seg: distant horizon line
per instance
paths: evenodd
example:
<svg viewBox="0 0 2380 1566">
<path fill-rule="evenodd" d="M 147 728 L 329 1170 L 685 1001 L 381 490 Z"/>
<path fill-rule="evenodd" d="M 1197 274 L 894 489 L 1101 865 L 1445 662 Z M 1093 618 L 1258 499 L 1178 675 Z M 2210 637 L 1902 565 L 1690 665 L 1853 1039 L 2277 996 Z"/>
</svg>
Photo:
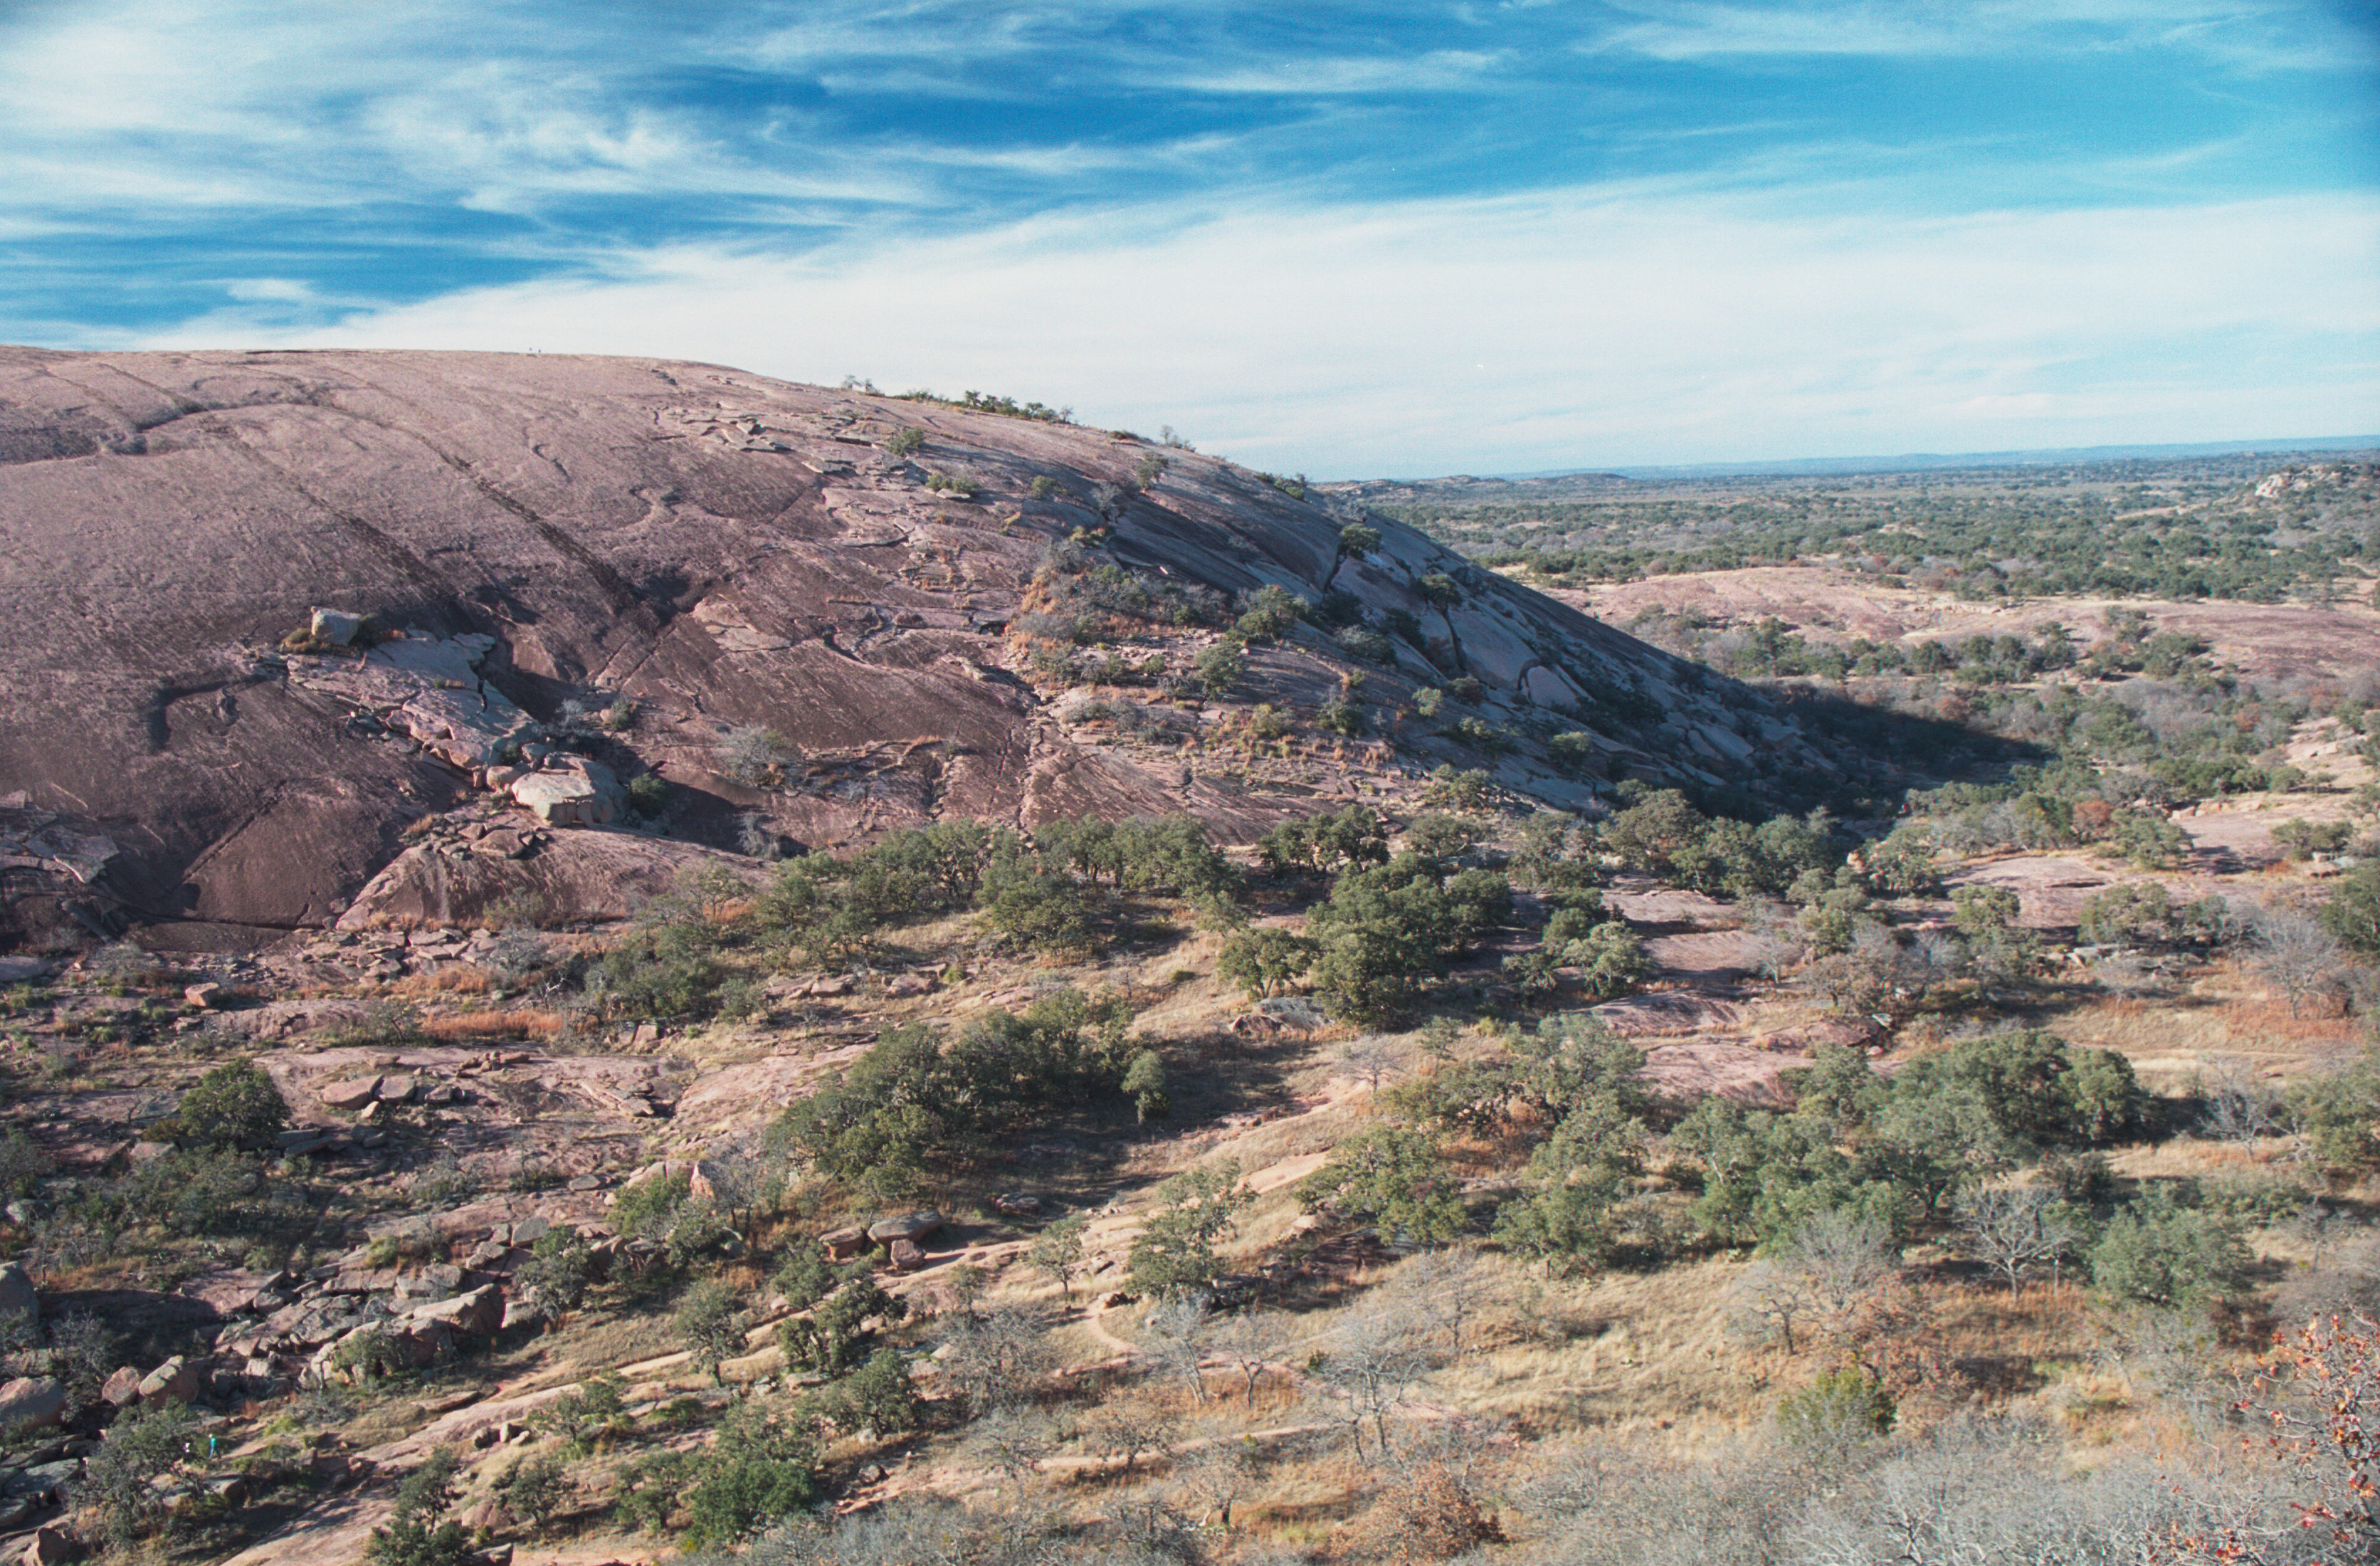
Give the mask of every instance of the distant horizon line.
<svg viewBox="0 0 2380 1566">
<path fill-rule="evenodd" d="M 1926 453 L 1661 465 L 1589 466 L 1488 474 L 1447 474 L 1426 479 L 1339 480 L 1343 483 L 1433 483 L 1460 479 L 1509 482 L 1599 475 L 1626 479 L 1819 476 L 1984 467 L 2007 467 L 2170 457 L 2237 455 L 2380 452 L 2380 434 L 2329 437 L 2296 437 L 2200 443 L 2113 444 L 1967 453 Z"/>
</svg>

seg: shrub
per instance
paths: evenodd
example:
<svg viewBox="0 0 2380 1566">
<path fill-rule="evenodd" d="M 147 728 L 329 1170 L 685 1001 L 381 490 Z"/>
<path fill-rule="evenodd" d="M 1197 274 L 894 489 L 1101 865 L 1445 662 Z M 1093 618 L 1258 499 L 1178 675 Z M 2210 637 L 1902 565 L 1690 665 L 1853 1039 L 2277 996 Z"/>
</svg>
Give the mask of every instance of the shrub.
<svg viewBox="0 0 2380 1566">
<path fill-rule="evenodd" d="M 86 1462 L 81 1477 L 70 1487 L 69 1496 L 76 1505 L 95 1511 L 111 1551 L 129 1553 L 141 1536 L 165 1524 L 164 1494 L 154 1482 L 181 1463 L 197 1426 L 196 1416 L 186 1405 L 167 1402 L 140 1405 L 109 1429 L 106 1439 Z"/>
<path fill-rule="evenodd" d="M 1216 1169 L 1196 1169 L 1163 1182 L 1154 1193 L 1159 1204 L 1129 1252 L 1130 1282 L 1133 1290 L 1169 1298 L 1196 1291 L 1211 1291 L 1223 1270 L 1212 1246 L 1232 1229 L 1232 1215 L 1253 1197 L 1239 1186 L 1238 1165 L 1227 1161 Z"/>
<path fill-rule="evenodd" d="M 290 1108 L 268 1074 L 250 1061 L 237 1061 L 216 1066 L 205 1074 L 183 1098 L 174 1116 L 155 1129 L 174 1128 L 171 1139 L 191 1146 L 257 1152 L 273 1149 L 279 1133 L 289 1123 Z"/>
<path fill-rule="evenodd" d="M 659 818 L 667 808 L 671 795 L 671 786 L 659 773 L 647 771 L 629 781 L 626 790 L 628 807 L 632 813 L 648 819 Z"/>
<path fill-rule="evenodd" d="M 790 1422 L 774 1418 L 759 1404 L 740 1405 L 723 1426 L 697 1483 L 683 1495 L 687 1514 L 686 1543 L 697 1548 L 743 1538 L 763 1525 L 811 1505 L 820 1496 L 815 1439 Z"/>
<path fill-rule="evenodd" d="M 1368 726 L 1364 710 L 1342 698 L 1334 698 L 1325 701 L 1317 710 L 1316 724 L 1318 729 L 1350 737 L 1359 736 Z"/>
<path fill-rule="evenodd" d="M 365 1558 L 373 1566 L 465 1566 L 477 1556 L 459 1524 L 438 1518 L 458 1498 L 453 1483 L 458 1465 L 453 1452 L 442 1448 L 434 1451 L 401 1481 L 388 1525 L 372 1531 Z"/>
<path fill-rule="evenodd" d="M 1245 598 L 1242 612 L 1234 626 L 1234 633 L 1246 641 L 1259 644 L 1273 641 L 1289 635 L 1307 604 L 1278 586 L 1268 585 Z"/>
<path fill-rule="evenodd" d="M 937 472 L 929 476 L 924 484 L 929 491 L 952 494 L 963 499 L 973 499 L 980 491 L 980 483 L 971 477 L 961 475 L 947 475 Z"/>
<path fill-rule="evenodd" d="M 688 1287 L 676 1308 L 675 1328 L 694 1364 L 718 1385 L 722 1361 L 739 1353 L 744 1345 L 742 1317 L 735 1294 L 722 1282 L 705 1279 Z"/>
<path fill-rule="evenodd" d="M 894 432 L 884 441 L 883 448 L 893 455 L 906 457 L 920 451 L 924 443 L 924 433 L 917 428 L 904 428 Z"/>
<path fill-rule="evenodd" d="M 1897 1415 L 1895 1402 L 1880 1382 L 1863 1368 L 1848 1366 L 1823 1372 L 1811 1386 L 1781 1398 L 1775 1413 L 1779 1434 L 1788 1445 L 1806 1456 L 1823 1461 L 1845 1456 L 1848 1451 L 1890 1433 Z"/>
<path fill-rule="evenodd" d="M 1296 1195 L 1305 1208 L 1377 1223 L 1385 1237 L 1426 1244 L 1439 1244 L 1455 1237 L 1467 1224 L 1468 1215 L 1462 1199 L 1460 1180 L 1427 1135 L 1404 1126 L 1378 1126 L 1360 1133 L 1338 1145 L 1323 1166 L 1300 1183 Z"/>
<path fill-rule="evenodd" d="M 2116 1213 L 2088 1256 L 2094 1283 L 2114 1299 L 2166 1306 L 2202 1306 L 2235 1290 L 2250 1257 L 2235 1229 L 2213 1213 L 2184 1206 L 2168 1186 L 2154 1186 L 2138 1201 Z"/>
<path fill-rule="evenodd" d="M 2332 895 L 2320 911 L 2320 921 L 2326 931 L 2341 942 L 2366 958 L 2380 958 L 2380 864 L 2362 864 L 2336 882 Z"/>
<path fill-rule="evenodd" d="M 716 754 L 722 775 L 747 788 L 773 787 L 783 783 L 786 767 L 797 758 L 787 741 L 774 730 L 759 724 L 731 728 L 719 744 Z"/>
<path fill-rule="evenodd" d="M 1166 1089 L 1166 1074 L 1162 1057 L 1154 1050 L 1143 1050 L 1133 1056 L 1127 1065 L 1121 1084 L 1123 1091 L 1133 1099 L 1137 1121 L 1145 1123 L 1153 1116 L 1163 1116 L 1170 1112 L 1170 1099 Z"/>
<path fill-rule="evenodd" d="M 574 1493 L 574 1487 L 560 1458 L 551 1453 L 516 1461 L 497 1482 L 493 1493 L 507 1511 L 528 1524 L 532 1532 L 540 1532 Z"/>
<path fill-rule="evenodd" d="M 1237 686 L 1246 675 L 1246 662 L 1244 643 L 1235 637 L 1227 637 L 1199 653 L 1193 664 L 1193 677 L 1199 689 L 1209 698 L 1223 697 Z"/>
</svg>

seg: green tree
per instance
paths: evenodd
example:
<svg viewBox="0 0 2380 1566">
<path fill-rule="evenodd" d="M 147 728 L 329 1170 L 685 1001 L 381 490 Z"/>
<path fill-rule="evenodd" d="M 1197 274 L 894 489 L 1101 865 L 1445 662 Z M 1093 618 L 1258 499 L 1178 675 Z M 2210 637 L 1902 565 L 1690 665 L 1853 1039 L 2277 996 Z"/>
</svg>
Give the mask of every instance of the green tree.
<svg viewBox="0 0 2380 1566">
<path fill-rule="evenodd" d="M 1568 1112 L 1551 1136 L 1534 1151 L 1523 1178 L 1523 1194 L 1505 1203 L 1497 1215 L 1496 1237 L 1518 1254 L 1547 1259 L 1563 1270 L 1587 1269 L 1608 1261 L 1614 1240 L 1612 1208 L 1631 1190 L 1630 1180 L 1639 1171 L 1646 1128 L 1615 1092 L 1604 1090 L 1585 1099 Z"/>
<path fill-rule="evenodd" d="M 740 1353 L 744 1344 L 741 1311 L 735 1293 L 719 1281 L 704 1279 L 689 1286 L 679 1302 L 675 1318 L 676 1332 L 696 1365 L 718 1385 L 722 1361 Z"/>
<path fill-rule="evenodd" d="M 1319 942 L 1306 936 L 1270 927 L 1253 927 L 1234 932 L 1223 943 L 1217 961 L 1218 974 L 1235 982 L 1251 1000 L 1282 994 L 1311 969 L 1321 951 Z"/>
<path fill-rule="evenodd" d="M 2380 958 L 2380 864 L 2362 864 L 2335 882 L 2331 896 L 2319 912 L 2324 928 L 2345 945 L 2367 958 Z"/>
<path fill-rule="evenodd" d="M 2087 1256 L 2094 1282 L 2114 1299 L 2164 1306 L 2199 1306 L 2229 1293 L 2239 1286 L 2250 1256 L 2235 1228 L 2215 1212 L 2185 1206 L 2168 1186 L 2156 1185 L 2113 1216 Z"/>
<path fill-rule="evenodd" d="M 1154 1050 L 1143 1050 L 1135 1054 L 1127 1065 L 1122 1084 L 1123 1090 L 1133 1099 L 1137 1122 L 1145 1123 L 1152 1116 L 1164 1116 L 1170 1112 L 1170 1099 L 1166 1090 L 1166 1074 L 1162 1057 Z"/>
<path fill-rule="evenodd" d="M 1598 1000 L 1622 994 L 1654 972 L 1654 964 L 1642 941 L 1621 922 L 1615 920 L 1593 926 L 1583 938 L 1569 942 L 1560 953 L 1563 963 L 1578 969 L 1583 989 Z"/>
<path fill-rule="evenodd" d="M 1196 1290 L 1211 1290 L 1224 1269 L 1214 1250 L 1215 1243 L 1232 1230 L 1232 1215 L 1248 1203 L 1252 1196 L 1239 1186 L 1238 1165 L 1228 1161 L 1212 1169 L 1195 1169 L 1162 1183 L 1155 1192 L 1158 1206 L 1129 1251 L 1130 1280 L 1134 1290 L 1168 1298 Z"/>
<path fill-rule="evenodd" d="M 371 1566 L 466 1566 L 476 1554 L 459 1524 L 440 1518 L 458 1497 L 454 1482 L 459 1464 L 451 1450 L 437 1449 L 401 1481 L 387 1526 L 372 1530 L 366 1556 Z"/>
<path fill-rule="evenodd" d="M 1299 1184 L 1297 1198 L 1309 1209 L 1375 1222 L 1385 1234 L 1426 1244 L 1442 1244 L 1462 1232 L 1468 1220 L 1458 1179 L 1428 1135 L 1404 1126 L 1373 1126 L 1339 1144 L 1323 1166 Z"/>
<path fill-rule="evenodd" d="M 807 1313 L 789 1317 L 779 1325 L 779 1341 L 790 1364 L 821 1370 L 832 1376 L 843 1374 L 857 1361 L 871 1320 L 898 1322 L 908 1315 L 907 1302 L 884 1291 L 875 1280 L 872 1269 L 864 1261 L 843 1270 L 834 1288 L 807 1305 Z"/>
<path fill-rule="evenodd" d="M 1085 1238 L 1088 1225 L 1088 1218 L 1078 1213 L 1058 1220 L 1038 1234 L 1026 1252 L 1026 1264 L 1060 1282 L 1063 1295 L 1071 1301 L 1071 1280 L 1087 1267 Z"/>
<path fill-rule="evenodd" d="M 698 1466 L 699 1479 L 683 1494 L 687 1515 L 686 1542 L 695 1548 L 732 1543 L 812 1504 L 819 1497 L 816 1441 L 807 1431 L 755 1402 L 741 1404 L 727 1419 L 707 1461 Z"/>
<path fill-rule="evenodd" d="M 917 1430 L 923 1420 L 923 1408 L 900 1352 L 888 1347 L 876 1350 L 863 1365 L 828 1389 L 823 1403 L 832 1422 L 845 1429 L 873 1432 L 880 1437 L 893 1437 Z"/>
</svg>

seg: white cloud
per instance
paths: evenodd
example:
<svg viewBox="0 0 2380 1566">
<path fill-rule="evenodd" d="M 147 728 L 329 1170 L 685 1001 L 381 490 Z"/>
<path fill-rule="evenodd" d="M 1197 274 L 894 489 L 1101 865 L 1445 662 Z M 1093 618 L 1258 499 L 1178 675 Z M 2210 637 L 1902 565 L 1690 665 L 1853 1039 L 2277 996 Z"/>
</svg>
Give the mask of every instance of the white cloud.
<svg viewBox="0 0 2380 1566">
<path fill-rule="evenodd" d="M 214 314 L 163 339 L 624 353 L 720 361 L 797 380 L 866 372 L 886 386 L 972 387 L 1072 404 L 1100 424 L 1179 426 L 1206 446 L 1260 463 L 1345 476 L 2330 433 L 2380 427 L 2380 201 L 2301 198 L 2170 208 L 1994 213 L 1899 223 L 1804 214 L 1791 199 L 1583 190 L 1552 196 L 1207 215 L 1176 210 L 1090 213 L 958 238 L 843 247 L 794 259 L 697 246 L 613 256 L 602 275 L 474 289 L 296 334 L 260 317 Z"/>
<path fill-rule="evenodd" d="M 267 277 L 235 280 L 225 285 L 225 291 L 232 298 L 244 302 L 265 302 L 296 303 L 310 301 L 314 292 L 305 281 Z"/>
<path fill-rule="evenodd" d="M 1623 5 L 1636 18 L 1614 26 L 1586 45 L 1595 52 L 1631 53 L 1666 61 L 1696 61 L 1730 56 L 1801 55 L 1947 56 L 1997 55 L 2056 45 L 2061 52 L 2168 46 L 2225 59 L 2251 69 L 2339 69 L 2374 56 L 2372 30 L 2305 7 L 2240 0 L 1966 0 L 1912 5 L 1821 1 L 1815 4 L 1753 5 L 1737 4 Z"/>
</svg>

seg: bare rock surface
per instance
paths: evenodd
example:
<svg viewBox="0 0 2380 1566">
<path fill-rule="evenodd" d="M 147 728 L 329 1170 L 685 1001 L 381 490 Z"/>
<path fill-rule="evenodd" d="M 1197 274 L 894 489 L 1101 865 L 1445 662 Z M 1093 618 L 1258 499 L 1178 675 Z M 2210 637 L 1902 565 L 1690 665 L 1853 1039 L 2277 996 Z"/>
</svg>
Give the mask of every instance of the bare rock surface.
<svg viewBox="0 0 2380 1566">
<path fill-rule="evenodd" d="M 1007 635 L 1052 543 L 1094 532 L 1104 562 L 1229 597 L 1272 584 L 1405 629 L 1371 688 L 1383 697 L 1475 678 L 1479 719 L 1520 736 L 1499 775 L 1560 799 L 1621 773 L 1732 774 L 1763 725 L 1760 700 L 1378 518 L 1378 547 L 1342 550 L 1340 529 L 1360 513 L 1293 497 L 1225 462 L 1100 431 L 780 382 L 717 367 L 634 359 L 397 352 L 70 354 L 0 349 L 0 418 L 17 434 L 0 468 L 0 872 L 11 880 L 2 936 L 38 945 L 81 944 L 142 924 L 150 944 L 237 947 L 332 923 L 405 851 L 405 828 L 476 799 L 516 821 L 468 856 L 421 856 L 377 904 L 391 917 L 466 917 L 544 832 L 556 843 L 622 821 L 625 787 L 648 771 L 673 785 L 670 835 L 732 848 L 741 820 L 812 847 L 949 815 L 1013 819 L 1189 809 L 1232 838 L 1312 805 L 1313 785 L 1276 788 L 1244 770 L 1209 772 L 1054 719 Z M 1354 665 L 1318 629 L 1304 625 L 1250 662 L 1256 698 L 1309 700 Z M 784 775 L 759 779 L 720 759 L 729 731 L 765 726 L 790 743 Z M 1559 767 L 1525 720 L 1553 703 L 1582 735 Z M 623 723 L 597 734 L 572 707 L 622 701 Z M 554 870 L 538 879 L 565 903 L 601 876 Z M 883 449 L 904 429 L 924 437 L 915 462 Z M 1826 765 L 1790 734 L 1767 755 Z M 973 480 L 972 496 L 925 488 L 935 473 Z M 1146 493 L 1132 475 L 1155 454 L 1169 464 Z M 657 841 L 641 836 L 606 852 L 633 859 Z"/>
</svg>

